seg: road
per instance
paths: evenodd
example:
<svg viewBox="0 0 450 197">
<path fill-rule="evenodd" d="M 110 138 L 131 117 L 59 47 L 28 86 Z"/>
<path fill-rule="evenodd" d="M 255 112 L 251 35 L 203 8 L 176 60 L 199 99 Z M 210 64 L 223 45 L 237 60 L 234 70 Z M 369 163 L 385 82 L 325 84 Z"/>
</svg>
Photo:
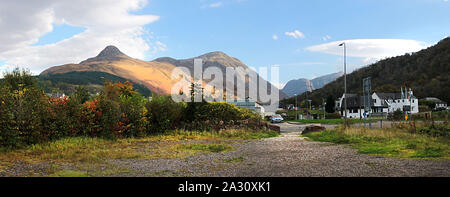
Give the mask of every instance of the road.
<svg viewBox="0 0 450 197">
<path fill-rule="evenodd" d="M 282 136 L 254 141 L 235 143 L 236 150 L 231 152 L 198 155 L 183 159 L 172 159 L 128 162 L 123 164 L 130 167 L 138 173 L 129 176 L 139 176 L 150 172 L 162 175 L 158 172 L 166 172 L 161 176 L 201 176 L 224 177 L 343 177 L 385 177 L 446 176 L 450 176 L 450 162 L 446 160 L 408 159 L 402 159 L 379 157 L 368 155 L 359 154 L 354 150 L 341 145 L 327 143 L 307 141 L 299 136 L 306 125 L 294 125 L 282 122 L 281 127 Z M 227 162 L 223 160 L 240 158 L 239 162 Z"/>
</svg>

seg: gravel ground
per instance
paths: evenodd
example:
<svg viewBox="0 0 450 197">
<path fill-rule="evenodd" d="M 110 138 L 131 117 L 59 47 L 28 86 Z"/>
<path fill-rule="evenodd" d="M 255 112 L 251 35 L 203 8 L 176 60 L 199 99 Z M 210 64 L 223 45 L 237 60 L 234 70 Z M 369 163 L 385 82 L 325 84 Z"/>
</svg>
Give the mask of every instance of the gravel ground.
<svg viewBox="0 0 450 197">
<path fill-rule="evenodd" d="M 284 123 L 282 127 L 282 136 L 278 137 L 255 141 L 248 141 L 234 144 L 236 150 L 231 152 L 212 154 L 207 154 L 192 156 L 185 159 L 167 159 L 147 161 L 138 160 L 118 161 L 113 162 L 122 166 L 128 166 L 133 172 L 127 176 L 195 176 L 232 177 L 345 177 L 380 177 L 450 177 L 450 162 L 446 160 L 412 159 L 402 159 L 388 158 L 357 154 L 355 150 L 344 146 L 327 143 L 306 141 L 299 136 L 304 125 L 293 125 Z M 227 162 L 225 159 L 241 158 L 235 162 Z"/>
<path fill-rule="evenodd" d="M 171 176 L 194 177 L 202 176 L 213 177 L 368 177 L 450 177 L 450 161 L 446 160 L 416 159 L 402 159 L 379 157 L 368 155 L 358 154 L 355 150 L 342 145 L 336 145 L 328 143 L 306 141 L 299 136 L 305 125 L 298 125 L 281 123 L 282 136 L 268 139 L 247 141 L 238 141 L 233 143 L 234 151 L 220 153 L 196 155 L 181 159 L 137 160 L 110 160 L 111 164 L 120 168 L 127 168 L 127 172 L 107 176 L 127 176 L 136 177 L 153 176 L 160 177 Z M 46 170 L 47 166 L 43 164 L 32 166 L 20 164 L 6 170 L 10 176 L 22 176 L 18 171 L 29 171 L 36 168 L 41 168 L 42 174 L 34 174 L 30 176 L 46 176 Z M 202 143 L 200 140 L 195 143 Z"/>
</svg>

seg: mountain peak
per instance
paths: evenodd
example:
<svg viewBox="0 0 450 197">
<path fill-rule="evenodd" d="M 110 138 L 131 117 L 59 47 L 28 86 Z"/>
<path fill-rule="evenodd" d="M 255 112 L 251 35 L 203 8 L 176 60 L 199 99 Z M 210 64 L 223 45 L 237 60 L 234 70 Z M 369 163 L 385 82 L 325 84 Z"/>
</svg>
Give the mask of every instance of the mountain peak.
<svg viewBox="0 0 450 197">
<path fill-rule="evenodd" d="M 99 53 L 96 57 L 87 59 L 87 60 L 81 62 L 80 64 L 85 64 L 100 61 L 118 61 L 118 60 L 130 58 L 130 57 L 123 53 L 116 47 L 112 45 L 109 45 Z"/>
<path fill-rule="evenodd" d="M 96 57 L 115 57 L 126 56 L 125 54 L 121 52 L 118 48 L 112 45 L 110 45 L 108 46 L 100 52 L 98 56 Z"/>
<path fill-rule="evenodd" d="M 217 57 L 229 57 L 228 55 L 223 52 L 219 51 L 215 51 L 215 52 L 206 53 L 206 54 L 199 56 L 200 57 L 206 58 Z"/>
</svg>

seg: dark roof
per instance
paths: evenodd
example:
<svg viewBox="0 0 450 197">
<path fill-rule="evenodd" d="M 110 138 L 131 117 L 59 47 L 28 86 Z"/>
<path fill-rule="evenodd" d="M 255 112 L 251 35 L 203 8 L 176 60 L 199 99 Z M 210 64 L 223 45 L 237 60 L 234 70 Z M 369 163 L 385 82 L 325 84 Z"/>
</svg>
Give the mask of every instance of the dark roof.
<svg viewBox="0 0 450 197">
<path fill-rule="evenodd" d="M 401 93 L 376 93 L 379 98 L 383 100 L 393 100 L 402 99 L 402 97 Z"/>
<path fill-rule="evenodd" d="M 356 94 L 348 94 L 347 93 L 346 98 L 344 98 L 342 103 L 343 103 L 341 107 L 342 109 L 346 106 L 344 106 L 345 100 L 347 100 L 347 108 L 359 108 L 364 107 L 364 98 L 365 100 L 367 96 L 360 96 Z M 370 104 L 373 108 L 374 104 L 373 99 L 370 99 Z"/>
<path fill-rule="evenodd" d="M 438 104 L 447 104 L 447 103 L 437 98 L 433 97 L 428 97 L 423 100 L 425 100 L 434 102 Z"/>
</svg>

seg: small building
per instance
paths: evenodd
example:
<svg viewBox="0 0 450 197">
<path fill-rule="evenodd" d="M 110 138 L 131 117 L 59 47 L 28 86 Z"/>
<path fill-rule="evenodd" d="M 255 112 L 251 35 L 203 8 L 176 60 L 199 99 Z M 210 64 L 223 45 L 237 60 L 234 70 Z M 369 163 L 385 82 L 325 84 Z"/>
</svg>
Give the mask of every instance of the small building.
<svg viewBox="0 0 450 197">
<path fill-rule="evenodd" d="M 385 117 L 389 114 L 394 112 L 397 110 L 414 114 L 419 112 L 418 99 L 414 96 L 412 91 L 408 92 L 402 93 L 374 93 L 370 95 L 371 99 L 367 99 L 366 96 L 361 96 L 357 94 L 347 94 L 346 98 L 347 102 L 347 118 L 364 118 L 364 115 L 371 116 L 380 116 Z M 336 106 L 339 110 L 342 116 L 346 115 L 344 109 L 345 108 L 344 104 L 345 100 L 343 95 L 339 100 Z M 366 111 L 364 108 L 365 104 L 363 103 L 369 101 L 366 105 L 370 104 L 370 110 Z"/>
<path fill-rule="evenodd" d="M 237 107 L 249 109 L 253 111 L 255 111 L 256 107 L 256 101 L 254 101 L 250 99 L 246 99 L 244 100 L 240 100 L 226 101 L 229 103 L 236 105 Z"/>
<path fill-rule="evenodd" d="M 57 92 L 53 92 L 55 93 L 46 93 L 47 96 L 53 98 L 59 98 L 61 99 L 66 97 L 67 96 L 63 93 Z"/>
<path fill-rule="evenodd" d="M 253 100 L 249 99 L 246 99 L 242 100 L 238 100 L 226 101 L 229 103 L 241 108 L 244 108 L 249 109 L 259 114 L 263 117 L 266 115 L 265 108 L 259 103 Z"/>
<path fill-rule="evenodd" d="M 447 106 L 447 102 L 446 102 L 434 97 L 426 97 L 428 98 L 424 98 L 424 100 L 434 102 L 435 104 L 435 106 L 433 110 L 443 109 L 447 109 L 448 105 Z"/>
</svg>

